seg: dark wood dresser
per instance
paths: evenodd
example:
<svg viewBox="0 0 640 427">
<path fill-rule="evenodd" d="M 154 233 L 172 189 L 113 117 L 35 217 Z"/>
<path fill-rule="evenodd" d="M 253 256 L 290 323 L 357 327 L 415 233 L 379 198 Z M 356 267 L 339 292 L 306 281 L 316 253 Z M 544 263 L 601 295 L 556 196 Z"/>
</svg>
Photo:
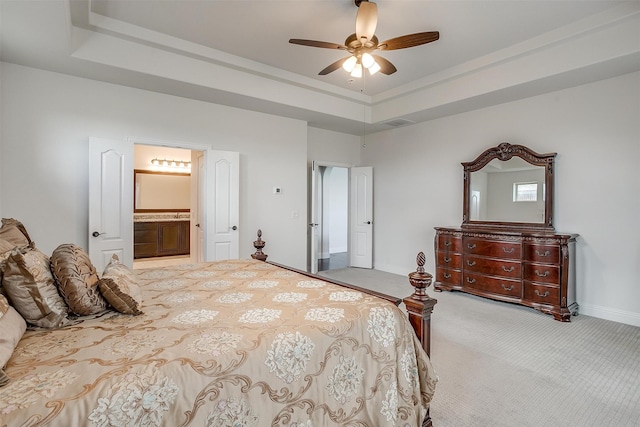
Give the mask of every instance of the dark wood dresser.
<svg viewBox="0 0 640 427">
<path fill-rule="evenodd" d="M 434 286 L 436 290 L 457 290 L 484 297 L 528 306 L 552 315 L 559 321 L 569 321 L 572 314 L 577 314 L 575 271 L 575 245 L 576 235 L 533 231 L 485 230 L 468 230 L 460 228 L 451 228 L 437 227 L 435 241 L 436 267 L 436 281 Z"/>
<path fill-rule="evenodd" d="M 186 255 L 190 254 L 190 221 L 147 221 L 143 222 L 134 222 L 134 259 L 142 258 L 163 256 Z"/>
</svg>

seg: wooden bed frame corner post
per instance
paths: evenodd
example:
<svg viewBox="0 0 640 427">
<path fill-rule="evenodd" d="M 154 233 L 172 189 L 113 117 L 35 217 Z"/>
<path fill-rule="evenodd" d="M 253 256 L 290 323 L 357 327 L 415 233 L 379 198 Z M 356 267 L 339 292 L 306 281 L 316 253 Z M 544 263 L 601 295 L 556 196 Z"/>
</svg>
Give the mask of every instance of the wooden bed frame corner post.
<svg viewBox="0 0 640 427">
<path fill-rule="evenodd" d="M 424 266 L 426 259 L 424 253 L 420 252 L 417 256 L 416 261 L 418 266 L 416 271 L 409 274 L 409 280 L 414 289 L 414 293 L 403 300 L 407 310 L 410 322 L 416 333 L 427 355 L 431 356 L 430 352 L 431 336 L 430 332 L 431 324 L 431 314 L 436 303 L 437 299 L 431 297 L 426 293 L 426 289 L 431 285 L 433 276 L 424 270 Z"/>
<path fill-rule="evenodd" d="M 268 255 L 263 252 L 262 250 L 264 247 L 266 243 L 261 239 L 262 233 L 261 229 L 258 229 L 257 234 L 257 240 L 253 242 L 253 245 L 256 250 L 256 252 L 252 254 L 251 255 L 252 258 L 258 260 L 262 261 L 266 261 Z"/>
<path fill-rule="evenodd" d="M 424 266 L 426 259 L 423 252 L 419 252 L 416 258 L 417 266 L 416 271 L 409 274 L 409 280 L 414 289 L 414 293 L 403 300 L 407 310 L 410 323 L 414 329 L 426 353 L 430 358 L 431 330 L 431 314 L 436 303 L 437 299 L 431 297 L 426 293 L 426 289 L 431 285 L 433 276 L 424 270 Z M 421 426 L 423 427 L 433 427 L 432 419 L 429 408 Z"/>
</svg>

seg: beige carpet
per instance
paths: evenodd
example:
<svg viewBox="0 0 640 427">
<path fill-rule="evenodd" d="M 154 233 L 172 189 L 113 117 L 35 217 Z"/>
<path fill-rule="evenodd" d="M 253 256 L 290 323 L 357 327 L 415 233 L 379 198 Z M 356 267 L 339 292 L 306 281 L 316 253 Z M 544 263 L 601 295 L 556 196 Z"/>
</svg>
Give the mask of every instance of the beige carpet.
<svg viewBox="0 0 640 427">
<path fill-rule="evenodd" d="M 497 302 L 457 292 L 434 292 L 431 287 L 429 294 L 438 299 L 432 318 L 432 362 L 440 379 L 432 405 L 432 415 L 435 427 L 492 426 L 640 426 L 640 328 L 581 315 L 572 318 L 572 323 L 562 323 L 532 309 L 511 304 Z M 406 277 L 364 269 L 341 269 L 322 272 L 324 276 L 403 297 L 413 292 Z"/>
</svg>

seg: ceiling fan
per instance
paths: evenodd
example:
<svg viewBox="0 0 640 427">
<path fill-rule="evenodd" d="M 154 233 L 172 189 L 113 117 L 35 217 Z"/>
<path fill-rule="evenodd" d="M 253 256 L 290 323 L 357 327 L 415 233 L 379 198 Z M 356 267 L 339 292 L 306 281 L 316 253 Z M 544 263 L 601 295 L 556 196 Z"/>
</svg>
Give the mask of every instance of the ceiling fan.
<svg viewBox="0 0 640 427">
<path fill-rule="evenodd" d="M 290 39 L 289 42 L 293 44 L 322 48 L 343 50 L 349 52 L 351 55 L 334 62 L 319 72 L 319 75 L 326 75 L 342 67 L 354 77 L 361 77 L 364 67 L 372 75 L 379 71 L 387 75 L 394 74 L 398 70 L 391 62 L 381 56 L 372 53 L 378 50 L 397 50 L 417 46 L 439 40 L 439 32 L 435 31 L 418 33 L 401 36 L 380 42 L 375 34 L 378 19 L 376 3 L 365 0 L 354 0 L 355 5 L 359 8 L 356 17 L 356 31 L 345 39 L 344 44 L 302 39 Z"/>
</svg>

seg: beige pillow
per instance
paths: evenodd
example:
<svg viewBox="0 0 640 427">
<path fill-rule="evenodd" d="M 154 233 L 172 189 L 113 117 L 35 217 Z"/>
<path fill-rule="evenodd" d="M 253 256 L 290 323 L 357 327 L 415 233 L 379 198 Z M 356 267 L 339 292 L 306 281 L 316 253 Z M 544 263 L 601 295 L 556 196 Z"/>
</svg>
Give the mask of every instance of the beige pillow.
<svg viewBox="0 0 640 427">
<path fill-rule="evenodd" d="M 8 241 L 0 238 L 0 295 L 5 295 L 1 284 L 7 258 L 8 258 L 10 254 L 12 249 L 16 246 Z"/>
<path fill-rule="evenodd" d="M 8 383 L 8 379 L 2 370 L 11 356 L 18 343 L 26 331 L 26 322 L 14 308 L 10 306 L 7 300 L 4 296 L 0 295 L 0 387 Z"/>
<path fill-rule="evenodd" d="M 64 299 L 71 312 L 81 316 L 95 314 L 107 310 L 108 304 L 99 291 L 98 284 L 99 277 L 87 253 L 80 247 L 73 244 L 62 244 L 55 249 L 50 258 L 52 272 L 59 292 Z"/>
<path fill-rule="evenodd" d="M 24 226 L 21 222 L 11 218 L 2 218 L 2 225 L 0 228 L 0 239 L 5 240 L 9 242 L 14 244 L 14 246 L 26 246 L 30 244 L 31 240 Z"/>
<path fill-rule="evenodd" d="M 141 310 L 142 302 L 142 295 L 137 280 L 128 267 L 120 262 L 115 253 L 105 269 L 99 283 L 100 290 L 105 299 L 110 303 L 113 308 L 122 313 L 135 315 L 144 314 Z"/>
<path fill-rule="evenodd" d="M 54 279 L 50 269 L 50 262 L 48 257 L 37 249 L 24 248 L 24 249 L 15 248 L 7 260 L 3 280 L 3 288 L 13 306 L 28 323 L 45 328 L 55 328 L 63 326 L 69 323 L 67 305 L 56 289 Z"/>
</svg>

